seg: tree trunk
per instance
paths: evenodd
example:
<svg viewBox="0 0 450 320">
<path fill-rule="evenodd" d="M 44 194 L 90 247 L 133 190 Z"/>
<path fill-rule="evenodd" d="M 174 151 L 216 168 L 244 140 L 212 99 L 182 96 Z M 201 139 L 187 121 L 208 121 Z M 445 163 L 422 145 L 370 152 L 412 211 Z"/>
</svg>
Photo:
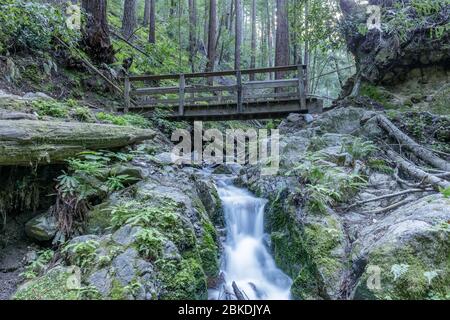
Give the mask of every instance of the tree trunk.
<svg viewBox="0 0 450 320">
<path fill-rule="evenodd" d="M 116 148 L 121 147 L 147 139 L 151 139 L 155 136 L 155 132 L 151 130 L 145 130 L 128 127 L 111 125 L 69 122 L 22 120 L 0 120 L 0 148 L 2 151 L 0 154 L 0 165 L 22 165 L 29 166 L 30 164 L 47 163 L 62 163 L 70 157 L 76 156 L 80 152 L 87 150 L 92 150 Z"/>
<path fill-rule="evenodd" d="M 122 33 L 124 37 L 128 39 L 132 36 L 135 29 L 137 25 L 136 10 L 136 0 L 125 0 L 124 5 L 122 24 Z"/>
<path fill-rule="evenodd" d="M 388 119 L 384 115 L 379 115 L 376 117 L 378 125 L 388 133 L 388 134 L 396 139 L 402 148 L 408 149 L 410 151 L 419 158 L 424 161 L 428 163 L 434 167 L 444 171 L 450 172 L 450 163 L 436 156 L 433 152 L 426 149 L 405 134 Z"/>
<path fill-rule="evenodd" d="M 288 23 L 288 19 L 287 0 L 277 0 L 277 14 L 276 43 L 276 47 L 275 66 L 284 66 L 289 64 L 289 40 Z M 276 79 L 282 79 L 285 73 L 283 72 L 276 72 Z"/>
<path fill-rule="evenodd" d="M 192 72 L 195 72 L 195 59 L 197 44 L 196 34 L 197 26 L 197 7 L 196 0 L 189 0 L 189 51 L 190 53 L 189 60 L 191 67 Z"/>
<path fill-rule="evenodd" d="M 256 67 L 256 0 L 252 0 L 251 17 L 251 56 L 250 69 L 255 69 Z M 255 74 L 251 74 L 250 77 L 250 81 L 254 81 L 255 79 Z"/>
<path fill-rule="evenodd" d="M 243 14 L 242 5 L 242 0 L 235 0 L 236 19 L 235 34 L 235 70 L 240 70 L 241 68 L 241 55 L 242 33 Z"/>
<path fill-rule="evenodd" d="M 152 0 L 145 0 L 144 13 L 143 26 L 146 27 L 148 26 L 150 18 L 150 1 Z"/>
<path fill-rule="evenodd" d="M 271 67 L 273 66 L 273 58 L 272 54 L 273 48 L 273 42 L 271 18 L 271 12 L 269 4 L 269 0 L 266 0 L 266 4 L 267 24 L 267 33 L 268 53 L 268 66 Z"/>
<path fill-rule="evenodd" d="M 155 44 L 156 42 L 156 12 L 155 1 L 157 0 L 150 0 L 150 5 L 149 24 L 149 43 Z"/>
<path fill-rule="evenodd" d="M 114 52 L 110 40 L 106 13 L 107 1 L 105 0 L 92 1 L 86 0 L 82 0 L 82 6 L 83 10 L 86 14 L 85 24 L 83 25 L 82 32 L 82 37 L 81 44 L 87 54 L 89 55 L 93 62 L 98 64 L 102 63 L 106 63 L 108 64 L 114 62 Z"/>
<path fill-rule="evenodd" d="M 217 0 L 209 0 L 210 7 L 209 14 L 209 21 L 208 44 L 208 61 L 206 70 L 209 72 L 215 71 L 214 70 L 216 55 L 216 40 L 217 18 Z M 212 78 L 208 78 L 208 83 L 211 85 L 214 79 Z"/>
<path fill-rule="evenodd" d="M 304 46 L 305 51 L 304 52 L 304 63 L 307 67 L 305 71 L 305 93 L 308 94 L 309 92 L 309 80 L 310 76 L 309 63 L 310 60 L 309 51 L 308 31 L 309 25 L 308 18 L 309 20 L 309 0 L 305 0 L 305 28 L 306 38 Z"/>
</svg>

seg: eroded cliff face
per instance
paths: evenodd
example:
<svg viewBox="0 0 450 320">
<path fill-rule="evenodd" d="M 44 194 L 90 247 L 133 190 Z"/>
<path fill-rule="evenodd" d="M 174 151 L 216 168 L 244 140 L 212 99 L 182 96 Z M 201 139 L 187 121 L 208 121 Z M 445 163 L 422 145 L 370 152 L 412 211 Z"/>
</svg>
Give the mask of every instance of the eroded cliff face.
<svg viewBox="0 0 450 320">
<path fill-rule="evenodd" d="M 372 0 L 368 2 L 372 5 L 377 5 L 380 9 L 379 24 L 380 28 L 374 28 L 368 31 L 367 22 L 371 19 L 377 19 L 377 15 L 369 14 L 367 5 L 358 5 L 352 0 L 341 0 L 340 2 L 343 13 L 342 28 L 347 44 L 348 49 L 352 52 L 355 58 L 359 75 L 363 80 L 373 84 L 395 85 L 400 82 L 410 79 L 409 72 L 418 68 L 423 73 L 434 73 L 436 66 L 448 70 L 450 66 L 450 28 L 449 24 L 450 8 L 448 1 L 444 0 L 428 1 L 420 1 Z"/>
</svg>

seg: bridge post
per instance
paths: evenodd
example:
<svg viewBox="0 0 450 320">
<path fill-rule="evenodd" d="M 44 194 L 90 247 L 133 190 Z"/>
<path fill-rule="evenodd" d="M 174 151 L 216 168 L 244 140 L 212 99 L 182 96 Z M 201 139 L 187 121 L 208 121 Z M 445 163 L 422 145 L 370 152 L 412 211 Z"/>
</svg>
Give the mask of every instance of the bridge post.
<svg viewBox="0 0 450 320">
<path fill-rule="evenodd" d="M 299 83 L 298 86 L 299 96 L 300 108 L 301 110 L 305 110 L 307 109 L 306 100 L 306 92 L 305 87 L 304 74 L 305 74 L 304 70 L 308 66 L 299 64 L 298 67 L 298 79 Z"/>
<path fill-rule="evenodd" d="M 238 113 L 242 113 L 243 111 L 242 95 L 243 97 L 242 88 L 242 78 L 241 71 L 239 70 L 236 71 L 237 87 L 237 111 Z"/>
<path fill-rule="evenodd" d="M 179 115 L 182 116 L 184 115 L 184 111 L 185 95 L 185 78 L 184 74 L 180 74 L 179 83 Z"/>
<path fill-rule="evenodd" d="M 131 84 L 130 82 L 128 73 L 126 71 L 124 81 L 124 111 L 125 113 L 129 111 L 130 105 L 130 98 Z"/>
</svg>

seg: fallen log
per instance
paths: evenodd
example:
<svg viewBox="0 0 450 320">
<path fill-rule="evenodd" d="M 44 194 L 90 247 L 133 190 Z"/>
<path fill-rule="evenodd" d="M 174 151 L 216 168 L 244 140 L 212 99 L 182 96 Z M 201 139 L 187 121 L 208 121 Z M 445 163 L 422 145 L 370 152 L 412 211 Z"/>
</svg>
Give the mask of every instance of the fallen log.
<svg viewBox="0 0 450 320">
<path fill-rule="evenodd" d="M 0 120 L 0 165 L 16 165 L 23 166 L 30 165 L 59 163 L 85 150 L 109 149 L 122 147 L 155 137 L 156 133 L 152 130 L 147 130 L 121 126 L 101 124 L 67 122 L 22 120 Z"/>
<path fill-rule="evenodd" d="M 378 125 L 383 129 L 390 135 L 398 140 L 399 143 L 417 156 L 419 158 L 435 167 L 444 171 L 450 171 L 450 163 L 442 159 L 437 156 L 431 151 L 423 147 L 412 139 L 398 128 L 389 120 L 385 116 L 381 115 L 377 115 L 376 117 Z"/>
<path fill-rule="evenodd" d="M 426 184 L 432 185 L 430 186 L 437 191 L 440 191 L 440 188 L 445 189 L 450 187 L 450 182 L 431 174 L 429 174 L 419 168 L 410 162 L 406 160 L 397 153 L 391 150 L 387 150 L 386 153 L 388 157 L 391 161 L 395 162 L 402 171 Z"/>
</svg>

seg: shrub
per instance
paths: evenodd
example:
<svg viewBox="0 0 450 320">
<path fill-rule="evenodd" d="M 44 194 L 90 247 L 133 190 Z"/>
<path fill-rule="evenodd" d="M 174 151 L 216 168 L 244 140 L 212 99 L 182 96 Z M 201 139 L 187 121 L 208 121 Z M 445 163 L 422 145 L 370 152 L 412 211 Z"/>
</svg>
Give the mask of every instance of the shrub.
<svg viewBox="0 0 450 320">
<path fill-rule="evenodd" d="M 2 0 L 0 4 L 0 53 L 8 51 L 44 51 L 52 48 L 52 43 L 55 37 L 58 37 L 69 43 L 74 44 L 78 41 L 79 36 L 78 32 L 73 31 L 66 27 L 65 18 L 64 14 L 57 8 L 51 5 L 21 0 Z"/>
</svg>

